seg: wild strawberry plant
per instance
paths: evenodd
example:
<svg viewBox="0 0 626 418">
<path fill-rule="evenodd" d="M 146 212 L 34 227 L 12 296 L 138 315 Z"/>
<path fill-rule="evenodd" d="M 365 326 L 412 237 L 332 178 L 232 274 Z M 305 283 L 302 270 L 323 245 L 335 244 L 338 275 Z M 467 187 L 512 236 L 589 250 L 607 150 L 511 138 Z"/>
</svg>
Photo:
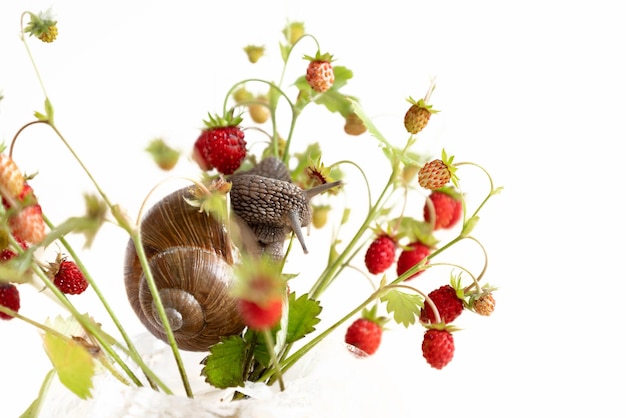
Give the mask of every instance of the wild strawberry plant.
<svg viewBox="0 0 626 418">
<path fill-rule="evenodd" d="M 408 137 L 399 142 L 387 139 L 348 88 L 353 72 L 339 62 L 306 31 L 303 22 L 291 22 L 284 29 L 278 46 L 283 63 L 277 81 L 254 78 L 228 82 L 221 112 L 208 114 L 197 137 L 189 139 L 187 152 L 197 165 L 198 175 L 193 181 L 199 198 L 188 203 L 227 222 L 232 211 L 228 204 L 232 186 L 229 175 L 254 168 L 263 159 L 271 156 L 286 164 L 289 181 L 302 190 L 331 183 L 322 204 L 313 204 L 311 221 L 316 229 L 333 228 L 332 240 L 326 249 L 308 249 L 311 254 L 327 261 L 307 292 L 290 290 L 311 271 L 293 271 L 288 259 L 296 249 L 293 234 L 289 234 L 282 258 L 248 257 L 240 267 L 235 266 L 233 294 L 239 301 L 239 312 L 246 327 L 240 334 L 226 335 L 208 349 L 199 371 L 214 388 L 240 387 L 248 380 L 289 389 L 282 376 L 327 336 L 344 328 L 346 347 L 359 355 L 375 355 L 391 322 L 423 333 L 423 357 L 432 367 L 441 369 L 453 359 L 455 320 L 467 310 L 487 317 L 495 309 L 494 287 L 484 283 L 487 272 L 487 251 L 473 234 L 482 207 L 502 189 L 495 186 L 488 172 L 476 162 L 458 162 L 443 148 L 439 157 L 422 154 L 416 137 L 439 111 L 432 108 L 434 81 L 425 87 L 426 94 L 418 100 L 409 97 L 406 114 L 397 116 L 399 125 L 404 122 Z M 101 225 L 108 220 L 126 231 L 133 241 L 141 242 L 141 229 L 124 214 L 123 206 L 111 202 L 55 122 L 53 100 L 46 95 L 43 110 L 35 112 L 35 119 L 21 127 L 0 155 L 0 191 L 4 202 L 0 210 L 0 319 L 20 320 L 41 330 L 44 347 L 62 383 L 82 399 L 90 396 L 97 363 L 124 385 L 148 385 L 167 393 L 173 393 L 143 361 L 123 323 L 110 307 L 95 280 L 65 237 L 71 233 L 84 233 L 86 248 L 93 242 Z M 28 182 L 36 174 L 22 173 L 11 153 L 22 132 L 35 125 L 45 125 L 54 132 L 93 183 L 94 191 L 85 196 L 86 214 L 71 216 L 56 226 L 46 215 L 46 201 L 40 202 Z M 331 145 L 322 141 L 308 143 L 294 130 L 302 114 L 315 105 L 326 110 L 329 118 L 343 118 L 344 132 L 323 132 L 334 141 L 353 140 L 355 136 L 370 137 L 379 144 L 376 172 L 349 159 L 328 162 L 324 150 Z M 19 300 L 19 288 L 30 285 L 45 289 L 68 310 L 67 322 L 77 325 L 71 333 L 60 332 L 53 321 L 39 323 L 20 314 L 20 305 L 37 303 L 33 300 Z M 320 315 L 326 305 L 343 301 L 324 299 L 325 293 L 339 278 L 356 275 L 371 293 L 355 306 L 341 306 L 345 314 L 333 323 L 323 323 Z M 350 184 L 341 183 L 347 167 L 356 168 L 364 184 L 385 166 L 389 177 L 377 196 L 366 186 L 368 205 L 364 216 L 355 215 L 340 197 L 352 193 Z M 26 12 L 21 16 L 22 40 L 34 67 L 38 68 L 28 46 L 32 38 L 52 44 L 58 34 L 57 21 L 48 14 Z M 84 292 L 94 292 L 118 329 L 111 331 L 101 329 L 96 318 L 78 312 L 67 293 L 75 297 Z M 484 266 L 479 272 L 441 259 L 441 255 L 463 241 L 477 246 L 484 255 Z M 145 147 L 158 166 L 167 171 L 180 162 L 179 152 L 159 138 Z M 467 207 L 465 196 L 474 189 L 461 184 L 464 170 L 480 170 L 489 188 L 476 207 Z M 164 327 L 188 396 L 194 396 L 171 328 Z M 252 65 L 264 58 L 265 47 L 250 45 L 243 48 Z M 428 274 L 439 278 L 441 288 L 422 289 L 421 278 Z M 38 250 L 54 244 L 63 250 L 50 260 L 44 260 Z M 168 323 L 158 293 L 152 293 L 163 323 Z M 284 80 L 287 69 L 300 68 L 296 80 Z M 408 196 L 417 196 L 424 202 L 416 208 Z M 342 211 L 341 217 L 328 217 L 333 209 Z M 145 277 L 152 286 L 153 279 L 148 268 Z M 62 361 L 70 355 L 75 361 Z"/>
</svg>

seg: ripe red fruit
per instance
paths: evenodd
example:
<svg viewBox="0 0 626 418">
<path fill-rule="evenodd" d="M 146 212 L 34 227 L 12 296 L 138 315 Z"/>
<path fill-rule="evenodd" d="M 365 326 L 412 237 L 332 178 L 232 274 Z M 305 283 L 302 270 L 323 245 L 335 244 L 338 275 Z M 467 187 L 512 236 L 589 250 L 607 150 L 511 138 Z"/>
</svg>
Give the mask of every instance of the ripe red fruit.
<svg viewBox="0 0 626 418">
<path fill-rule="evenodd" d="M 445 229 L 451 228 L 458 223 L 462 214 L 462 201 L 459 195 L 453 189 L 447 188 L 438 190 L 432 191 L 429 198 L 432 203 L 432 212 L 428 202 L 425 203 L 423 211 L 424 220 L 430 223 L 432 219 L 432 215 L 434 215 L 434 230 Z"/>
<path fill-rule="evenodd" d="M 246 147 L 247 143 L 244 139 L 244 132 L 237 126 L 225 126 L 221 127 L 214 127 L 203 130 L 194 145 L 193 158 L 203 170 L 208 171 L 214 169 L 223 174 L 227 175 L 231 174 L 239 168 L 246 155 Z"/>
<path fill-rule="evenodd" d="M 389 235 L 383 234 L 376 237 L 372 242 L 368 248 L 365 255 L 365 264 L 368 270 L 372 274 L 378 274 L 383 272 L 391 266 L 395 260 L 395 255 L 396 243 Z"/>
<path fill-rule="evenodd" d="M 18 312 L 20 308 L 20 301 L 19 292 L 17 288 L 14 284 L 10 283 L 4 283 L 0 285 L 0 305 L 4 306 L 16 312 Z M 8 320 L 13 319 L 13 317 L 0 311 L 0 319 Z"/>
<path fill-rule="evenodd" d="M 254 330 L 262 330 L 274 327 L 280 319 L 282 314 L 282 299 L 273 299 L 266 302 L 263 306 L 251 301 L 243 299 L 239 299 L 238 304 L 239 312 L 245 325 Z"/>
<path fill-rule="evenodd" d="M 439 313 L 441 320 L 446 323 L 450 323 L 456 319 L 462 312 L 464 308 L 463 300 L 459 299 L 454 288 L 449 285 L 445 285 L 428 293 L 429 298 L 433 301 Z M 434 312 L 429 303 L 425 302 L 424 307 L 421 311 L 420 320 L 427 323 L 436 323 Z"/>
<path fill-rule="evenodd" d="M 345 335 L 345 343 L 349 344 L 357 348 L 370 355 L 374 354 L 379 347 L 381 342 L 383 329 L 377 322 L 362 317 L 355 320 L 348 328 Z"/>
<path fill-rule="evenodd" d="M 403 250 L 398 258 L 396 270 L 398 277 L 419 263 L 430 254 L 430 248 L 426 245 L 418 241 L 416 241 L 409 244 L 408 248 Z M 416 273 L 408 277 L 406 280 L 413 279 L 425 271 L 421 270 Z"/>
<path fill-rule="evenodd" d="M 52 275 L 54 284 L 65 294 L 82 294 L 88 287 L 88 283 L 82 272 L 74 261 L 69 261 L 63 258 L 59 258 L 56 263 L 51 263 L 50 275 Z"/>
<path fill-rule="evenodd" d="M 453 336 L 448 330 L 429 329 L 425 332 L 422 347 L 422 353 L 427 362 L 434 368 L 441 369 L 445 366 L 452 360 L 455 348 Z"/>
</svg>

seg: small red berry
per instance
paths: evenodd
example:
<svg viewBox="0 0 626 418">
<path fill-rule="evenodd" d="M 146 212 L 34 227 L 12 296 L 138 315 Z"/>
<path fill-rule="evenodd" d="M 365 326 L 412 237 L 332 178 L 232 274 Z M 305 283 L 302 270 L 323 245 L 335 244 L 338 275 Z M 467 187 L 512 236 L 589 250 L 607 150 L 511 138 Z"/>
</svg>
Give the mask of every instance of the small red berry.
<svg viewBox="0 0 626 418">
<path fill-rule="evenodd" d="M 88 283 L 83 273 L 79 268 L 74 261 L 69 261 L 59 256 L 56 263 L 51 263 L 50 275 L 52 275 L 54 284 L 65 294 L 82 294 L 88 287 Z"/>
<path fill-rule="evenodd" d="M 448 330 L 429 329 L 425 332 L 422 347 L 422 353 L 427 362 L 434 368 L 441 369 L 445 366 L 452 360 L 455 348 L 453 336 Z"/>
<path fill-rule="evenodd" d="M 369 355 L 371 355 L 375 353 L 379 347 L 382 339 L 383 328 L 377 322 L 362 317 L 355 320 L 348 328 L 345 335 L 345 342 L 359 349 Z"/>
<path fill-rule="evenodd" d="M 237 126 L 227 126 L 223 127 L 216 127 L 203 130 L 194 145 L 194 150 L 193 157 L 202 169 L 208 171 L 214 169 L 223 174 L 227 175 L 231 174 L 239 168 L 246 155 L 246 142 L 244 139 L 244 132 Z"/>
<path fill-rule="evenodd" d="M 383 272 L 391 266 L 395 260 L 396 243 L 388 234 L 383 234 L 376 237 L 372 242 L 368 248 L 365 255 L 365 264 L 368 270 L 372 274 L 378 274 Z"/>
<path fill-rule="evenodd" d="M 432 191 L 428 198 L 432 204 L 432 207 L 426 202 L 423 209 L 423 214 L 425 222 L 431 222 L 434 214 L 434 230 L 445 229 L 451 228 L 458 223 L 462 214 L 462 201 L 458 193 L 449 188 Z"/>
<path fill-rule="evenodd" d="M 16 312 L 18 312 L 20 308 L 20 301 L 19 292 L 17 288 L 14 284 L 10 283 L 4 283 L 0 285 L 0 305 L 10 309 Z M 0 319 L 8 320 L 13 319 L 13 316 L 0 312 Z"/>
<path fill-rule="evenodd" d="M 243 299 L 239 299 L 238 304 L 239 312 L 245 325 L 254 330 L 260 330 L 272 328 L 278 323 L 282 315 L 282 301 L 279 299 L 274 299 L 267 302 L 262 306 L 254 302 Z"/>
<path fill-rule="evenodd" d="M 437 308 L 441 320 L 445 323 L 450 323 L 456 319 L 462 312 L 464 308 L 463 300 L 459 299 L 454 288 L 449 285 L 445 285 L 430 292 L 428 296 L 433 302 Z M 429 303 L 424 302 L 424 307 L 421 311 L 420 320 L 427 323 L 436 323 L 434 312 Z"/>
<path fill-rule="evenodd" d="M 409 244 L 407 248 L 403 250 L 398 258 L 396 271 L 398 276 L 403 274 L 410 269 L 419 263 L 430 254 L 430 247 L 418 241 L 416 241 Z M 413 279 L 425 271 L 421 270 L 405 279 L 408 280 Z"/>
</svg>

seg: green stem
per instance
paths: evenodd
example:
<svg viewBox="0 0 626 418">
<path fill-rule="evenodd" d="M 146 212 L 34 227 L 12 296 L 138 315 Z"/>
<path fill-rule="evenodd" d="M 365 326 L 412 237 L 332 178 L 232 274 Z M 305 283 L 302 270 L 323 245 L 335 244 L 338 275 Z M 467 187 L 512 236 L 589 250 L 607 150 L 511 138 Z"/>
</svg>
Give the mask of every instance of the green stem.
<svg viewBox="0 0 626 418">
<path fill-rule="evenodd" d="M 150 268 L 141 239 L 140 227 L 137 230 L 133 231 L 131 235 L 144 275 L 145 280 L 148 285 L 151 294 L 165 334 L 178 368 L 181 379 L 185 389 L 186 394 L 189 398 L 193 398 L 193 394 L 176 340 L 159 294 L 154 277 Z"/>
<path fill-rule="evenodd" d="M 153 388 L 156 386 L 153 380 L 154 374 L 150 372 L 146 373 L 149 369 L 138 352 L 133 342 L 99 288 L 96 281 L 94 280 L 78 255 L 64 237 L 64 235 L 58 238 L 82 272 L 87 280 L 119 332 L 127 346 L 129 355 L 132 359 L 142 370 Z M 172 393 L 159 379 L 155 379 L 161 383 L 156 384 L 168 393 Z M 55 228 L 44 214 L 44 220 L 51 230 Z"/>
<path fill-rule="evenodd" d="M 358 230 L 346 247 L 333 262 L 328 264 L 318 279 L 311 288 L 309 295 L 311 299 L 317 299 L 330 284 L 337 274 L 340 268 L 344 263 L 353 249 L 354 249 L 364 233 L 368 230 L 372 221 L 376 218 L 379 209 L 387 196 L 387 192 L 391 187 L 394 181 L 396 175 L 396 171 L 394 168 L 387 183 L 373 207 L 369 210 L 368 214 Z"/>
</svg>

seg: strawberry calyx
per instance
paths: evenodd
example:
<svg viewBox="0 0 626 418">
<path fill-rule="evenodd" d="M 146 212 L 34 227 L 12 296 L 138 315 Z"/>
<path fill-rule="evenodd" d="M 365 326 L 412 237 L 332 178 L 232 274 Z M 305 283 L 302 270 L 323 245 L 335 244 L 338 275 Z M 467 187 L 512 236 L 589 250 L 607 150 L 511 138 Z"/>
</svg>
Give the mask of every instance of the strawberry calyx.
<svg viewBox="0 0 626 418">
<path fill-rule="evenodd" d="M 422 108 L 428 111 L 429 113 L 434 114 L 440 112 L 440 110 L 435 110 L 432 105 L 428 104 L 423 98 L 416 100 L 409 96 L 407 99 L 407 102 L 420 108 Z"/>
<path fill-rule="evenodd" d="M 384 331 L 384 325 L 389 321 L 388 317 L 377 315 L 377 305 L 373 305 L 369 310 L 366 306 L 361 312 L 361 316 L 360 317 L 373 323 L 381 327 Z"/>
<path fill-rule="evenodd" d="M 208 113 L 208 120 L 203 120 L 205 125 L 206 129 L 210 129 L 227 127 L 232 126 L 237 126 L 243 121 L 243 117 L 240 114 L 236 116 L 234 114 L 234 108 L 233 107 L 222 116 L 217 114 Z"/>
<path fill-rule="evenodd" d="M 334 61 L 333 55 L 329 53 L 323 53 L 318 49 L 315 55 L 315 56 L 304 55 L 303 57 L 304 59 L 312 62 L 317 61 L 325 62 L 329 62 L 329 63 Z"/>
<path fill-rule="evenodd" d="M 29 22 L 24 29 L 24 32 L 36 37 L 39 38 L 43 36 L 45 40 L 50 36 L 56 37 L 56 27 L 57 21 L 53 19 L 50 9 L 46 11 L 35 14 L 31 12 L 27 12 L 30 18 Z"/>
<path fill-rule="evenodd" d="M 445 150 L 446 149 L 442 149 L 441 159 L 448 169 L 450 176 L 450 181 L 459 189 L 459 178 L 457 174 L 456 175 L 457 167 L 453 164 L 454 156 L 452 155 L 448 156 Z"/>
</svg>

